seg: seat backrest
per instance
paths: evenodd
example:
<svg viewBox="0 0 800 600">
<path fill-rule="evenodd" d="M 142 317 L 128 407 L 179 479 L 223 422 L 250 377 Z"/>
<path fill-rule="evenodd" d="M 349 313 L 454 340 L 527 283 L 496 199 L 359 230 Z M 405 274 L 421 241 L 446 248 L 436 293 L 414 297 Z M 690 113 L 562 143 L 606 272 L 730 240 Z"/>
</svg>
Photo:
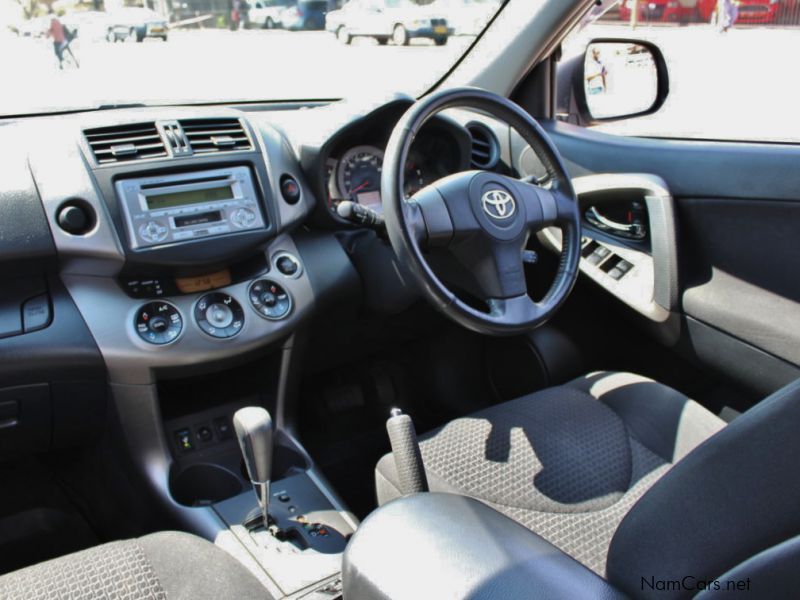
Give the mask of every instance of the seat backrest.
<svg viewBox="0 0 800 600">
<path fill-rule="evenodd" d="M 633 597 L 666 599 L 691 597 L 699 592 L 698 582 L 719 580 L 729 571 L 745 579 L 748 575 L 748 564 L 755 565 L 764 573 L 765 561 L 784 560 L 786 552 L 775 552 L 775 547 L 800 533 L 800 383 L 799 379 L 764 400 L 692 451 L 646 493 L 621 522 L 612 540 L 607 563 L 607 580 Z M 747 560 L 760 554 L 760 561 Z M 799 563 L 795 571 L 800 581 Z"/>
</svg>

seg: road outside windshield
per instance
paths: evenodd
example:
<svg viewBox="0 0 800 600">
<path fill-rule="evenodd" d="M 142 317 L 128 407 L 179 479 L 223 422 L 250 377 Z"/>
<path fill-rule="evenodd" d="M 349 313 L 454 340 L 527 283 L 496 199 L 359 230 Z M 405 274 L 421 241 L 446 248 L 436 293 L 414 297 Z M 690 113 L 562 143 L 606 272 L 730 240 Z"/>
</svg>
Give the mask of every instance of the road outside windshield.
<svg viewBox="0 0 800 600">
<path fill-rule="evenodd" d="M 460 57 L 501 5 L 499 0 L 247 0 L 143 0 L 89 0 L 0 0 L 0 77 L 4 90 L 0 97 L 0 115 L 25 114 L 94 107 L 106 104 L 166 104 L 266 100 L 329 99 L 397 91 L 417 95 L 437 81 Z"/>
</svg>

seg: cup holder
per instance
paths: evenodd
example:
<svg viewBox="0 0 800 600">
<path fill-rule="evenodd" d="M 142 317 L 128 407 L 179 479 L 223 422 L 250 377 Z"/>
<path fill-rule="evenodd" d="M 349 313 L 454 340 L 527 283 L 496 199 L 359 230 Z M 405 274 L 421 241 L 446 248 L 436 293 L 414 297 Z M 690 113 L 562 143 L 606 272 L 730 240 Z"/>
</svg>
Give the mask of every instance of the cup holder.
<svg viewBox="0 0 800 600">
<path fill-rule="evenodd" d="M 174 499 L 181 504 L 189 506 L 198 506 L 211 504 L 235 496 L 243 491 L 243 486 L 240 480 L 235 474 L 223 467 L 211 464 L 195 464 L 170 475 L 170 490 Z"/>
</svg>

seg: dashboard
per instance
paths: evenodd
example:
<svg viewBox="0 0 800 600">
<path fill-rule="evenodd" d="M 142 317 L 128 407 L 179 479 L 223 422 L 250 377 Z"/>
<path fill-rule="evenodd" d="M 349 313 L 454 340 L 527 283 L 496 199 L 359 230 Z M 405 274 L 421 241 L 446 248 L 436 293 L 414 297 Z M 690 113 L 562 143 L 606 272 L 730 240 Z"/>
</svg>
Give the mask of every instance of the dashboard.
<svg viewBox="0 0 800 600">
<path fill-rule="evenodd" d="M 380 210 L 380 181 L 384 151 L 392 129 L 414 99 L 401 97 L 360 106 L 337 103 L 303 109 L 253 110 L 248 107 L 165 107 L 120 109 L 0 122 L 0 154 L 4 167 L 0 197 L 0 275 L 15 285 L 0 305 L 0 351 L 41 357 L 16 366 L 8 381 L 41 382 L 42 365 L 74 365 L 79 356 L 103 379 L 119 385 L 151 384 L 163 378 L 187 376 L 215 369 L 287 339 L 324 306 L 346 299 L 358 305 L 365 284 L 408 304 L 415 294 L 393 268 L 391 248 L 366 234 L 359 237 L 361 249 L 342 241 L 341 234 L 360 230 L 337 215 L 336 204 L 346 198 Z M 412 144 L 405 172 L 405 189 L 408 196 L 441 177 L 475 166 L 470 122 L 478 117 L 455 118 L 439 115 L 424 126 Z M 383 300 L 376 306 L 402 307 Z"/>
</svg>

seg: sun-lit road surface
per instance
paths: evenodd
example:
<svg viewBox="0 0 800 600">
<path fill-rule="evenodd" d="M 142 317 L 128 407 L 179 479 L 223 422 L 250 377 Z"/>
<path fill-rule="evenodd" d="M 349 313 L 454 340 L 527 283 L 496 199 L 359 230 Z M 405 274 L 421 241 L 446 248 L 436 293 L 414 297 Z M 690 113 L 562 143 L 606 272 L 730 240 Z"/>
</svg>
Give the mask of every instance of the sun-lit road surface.
<svg viewBox="0 0 800 600">
<path fill-rule="evenodd" d="M 20 39 L 3 34 L 0 41 L 0 115 L 115 103 L 164 103 L 230 101 L 269 99 L 327 99 L 399 91 L 419 94 L 440 78 L 472 40 L 466 37 L 454 37 L 442 48 L 421 39 L 409 47 L 379 46 L 370 38 L 357 39 L 352 46 L 342 45 L 326 32 L 245 31 L 173 31 L 167 43 L 152 39 L 140 44 L 79 41 L 75 50 L 82 68 L 58 72 L 49 40 Z M 800 29 L 748 28 L 734 29 L 724 36 L 705 24 L 688 27 L 642 27 L 633 32 L 623 25 L 593 25 L 565 48 L 565 55 L 582 49 L 591 37 L 630 37 L 652 40 L 662 48 L 670 68 L 671 90 L 667 103 L 657 115 L 603 126 L 604 130 L 622 133 L 731 139 L 800 140 L 800 81 L 795 68 Z"/>
</svg>

